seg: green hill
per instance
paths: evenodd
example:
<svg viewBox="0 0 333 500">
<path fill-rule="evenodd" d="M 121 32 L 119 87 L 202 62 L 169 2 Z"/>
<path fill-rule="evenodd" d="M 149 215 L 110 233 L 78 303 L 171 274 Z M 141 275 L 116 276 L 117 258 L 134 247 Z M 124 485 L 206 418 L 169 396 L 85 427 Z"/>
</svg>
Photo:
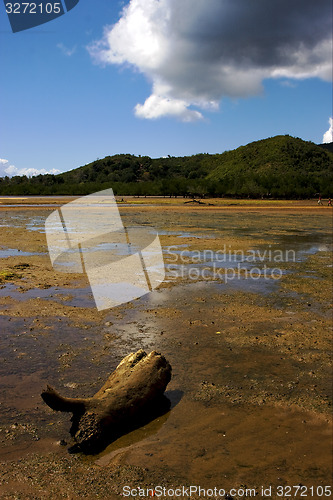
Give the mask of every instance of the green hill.
<svg viewBox="0 0 333 500">
<path fill-rule="evenodd" d="M 318 192 L 328 194 L 329 188 L 332 189 L 333 173 L 333 154 L 310 142 L 288 136 L 277 136 L 272 138 L 254 142 L 221 155 L 217 166 L 208 174 L 207 178 L 222 183 L 225 190 L 233 194 L 256 196 L 264 195 L 269 193 L 273 196 L 284 197 L 310 197 Z"/>
<path fill-rule="evenodd" d="M 0 179 L 0 194 L 26 195 L 31 194 L 68 194 L 83 195 L 112 187 L 116 195 L 225 196 L 293 198 L 308 198 L 320 193 L 324 196 L 333 196 L 333 154 L 329 149 L 287 135 L 274 137 L 258 141 L 221 154 L 199 154 L 188 157 L 172 157 L 153 159 L 147 156 L 137 156 L 126 154 L 108 156 L 59 175 L 41 175 L 32 178 L 20 177 Z"/>
<path fill-rule="evenodd" d="M 329 143 L 326 143 L 320 144 L 320 148 L 321 147 L 331 152 L 333 152 L 333 142 Z"/>
</svg>

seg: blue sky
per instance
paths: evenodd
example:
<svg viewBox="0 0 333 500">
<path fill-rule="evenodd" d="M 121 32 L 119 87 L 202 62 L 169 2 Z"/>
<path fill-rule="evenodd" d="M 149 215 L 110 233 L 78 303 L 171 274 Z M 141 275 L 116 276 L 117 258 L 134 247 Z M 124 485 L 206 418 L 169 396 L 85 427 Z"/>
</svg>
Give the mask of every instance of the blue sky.
<svg viewBox="0 0 333 500">
<path fill-rule="evenodd" d="M 1 68 L 0 91 L 0 175 L 61 171 L 72 169 L 108 155 L 127 153 L 156 157 L 168 155 L 189 155 L 202 152 L 215 153 L 235 148 L 253 141 L 280 134 L 287 134 L 317 143 L 322 142 L 332 114 L 331 53 L 331 32 L 330 1 L 322 0 L 320 10 L 317 2 L 302 0 L 271 0 L 272 9 L 267 14 L 267 1 L 256 0 L 256 9 L 247 13 L 248 0 L 133 0 L 124 2 L 113 0 L 80 0 L 77 6 L 65 15 L 41 26 L 13 34 L 2 2 L 0 6 Z M 320 14 L 312 11 L 314 3 Z"/>
</svg>

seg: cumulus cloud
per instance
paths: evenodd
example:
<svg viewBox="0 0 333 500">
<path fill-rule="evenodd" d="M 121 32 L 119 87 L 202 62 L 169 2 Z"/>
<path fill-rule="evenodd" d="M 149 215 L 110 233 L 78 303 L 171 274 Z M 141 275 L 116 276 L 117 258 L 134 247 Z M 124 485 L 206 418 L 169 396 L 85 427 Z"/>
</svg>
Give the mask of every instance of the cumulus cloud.
<svg viewBox="0 0 333 500">
<path fill-rule="evenodd" d="M 56 169 L 52 169 L 48 170 L 44 169 L 26 168 L 19 168 L 9 163 L 8 159 L 0 159 L 0 177 L 4 177 L 6 176 L 10 177 L 17 176 L 25 176 L 30 177 L 42 174 L 53 174 L 55 175 L 61 173 L 61 171 Z"/>
<path fill-rule="evenodd" d="M 329 118 L 329 123 L 330 127 L 329 128 L 325 133 L 323 136 L 323 143 L 329 143 L 333 142 L 333 117 Z"/>
<path fill-rule="evenodd" d="M 145 102 L 143 105 L 139 104 L 135 105 L 135 112 L 138 117 L 151 119 L 158 118 L 163 116 L 176 117 L 180 118 L 184 121 L 194 121 L 203 118 L 202 114 L 198 111 L 187 108 L 190 103 L 187 103 L 180 99 L 171 99 L 157 92 L 152 94 Z"/>
<path fill-rule="evenodd" d="M 257 0 L 253 3 L 246 0 L 130 0 L 116 24 L 105 28 L 103 38 L 87 48 L 95 61 L 102 64 L 114 64 L 128 66 L 144 74 L 152 83 L 152 93 L 143 104 L 138 104 L 135 108 L 136 115 L 143 118 L 157 118 L 161 116 L 176 116 L 185 121 L 201 119 L 202 113 L 194 109 L 216 109 L 223 97 L 247 97 L 262 92 L 262 81 L 267 78 L 301 79 L 315 77 L 327 80 L 331 79 L 331 0 L 322 0 L 318 3 L 311 0 Z"/>
</svg>

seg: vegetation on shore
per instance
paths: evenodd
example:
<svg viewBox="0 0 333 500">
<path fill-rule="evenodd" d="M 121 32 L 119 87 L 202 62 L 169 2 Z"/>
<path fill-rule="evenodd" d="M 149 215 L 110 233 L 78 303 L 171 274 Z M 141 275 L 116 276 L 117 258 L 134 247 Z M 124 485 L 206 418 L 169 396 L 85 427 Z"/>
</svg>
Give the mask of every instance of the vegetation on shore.
<svg viewBox="0 0 333 500">
<path fill-rule="evenodd" d="M 293 199 L 310 198 L 320 193 L 323 197 L 332 196 L 333 184 L 333 153 L 328 145 L 319 145 L 286 135 L 258 141 L 221 154 L 198 154 L 187 157 L 169 157 L 153 159 L 147 156 L 136 156 L 128 154 L 122 154 L 106 157 L 75 169 L 58 175 L 45 174 L 32 177 L 20 176 L 0 178 L 0 195 L 83 195 L 106 189 L 111 187 L 116 195 L 146 196 L 150 195 L 196 197 L 215 197 L 284 198 Z"/>
</svg>

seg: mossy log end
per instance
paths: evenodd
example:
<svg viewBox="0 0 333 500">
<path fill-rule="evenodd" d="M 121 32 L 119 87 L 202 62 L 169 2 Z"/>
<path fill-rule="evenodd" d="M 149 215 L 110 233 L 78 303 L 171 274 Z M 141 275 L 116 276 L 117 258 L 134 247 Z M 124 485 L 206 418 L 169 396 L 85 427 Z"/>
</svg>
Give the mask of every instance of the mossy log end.
<svg viewBox="0 0 333 500">
<path fill-rule="evenodd" d="M 50 385 L 41 395 L 45 403 L 55 411 L 73 412 L 71 433 L 74 437 L 76 443 L 75 448 L 85 452 L 96 452 L 121 435 L 145 422 L 150 420 L 165 410 L 165 399 L 163 394 L 171 378 L 171 367 L 165 357 L 154 351 L 148 354 L 142 350 L 127 355 L 117 367 L 100 390 L 91 398 L 81 399 L 61 397 Z"/>
</svg>

